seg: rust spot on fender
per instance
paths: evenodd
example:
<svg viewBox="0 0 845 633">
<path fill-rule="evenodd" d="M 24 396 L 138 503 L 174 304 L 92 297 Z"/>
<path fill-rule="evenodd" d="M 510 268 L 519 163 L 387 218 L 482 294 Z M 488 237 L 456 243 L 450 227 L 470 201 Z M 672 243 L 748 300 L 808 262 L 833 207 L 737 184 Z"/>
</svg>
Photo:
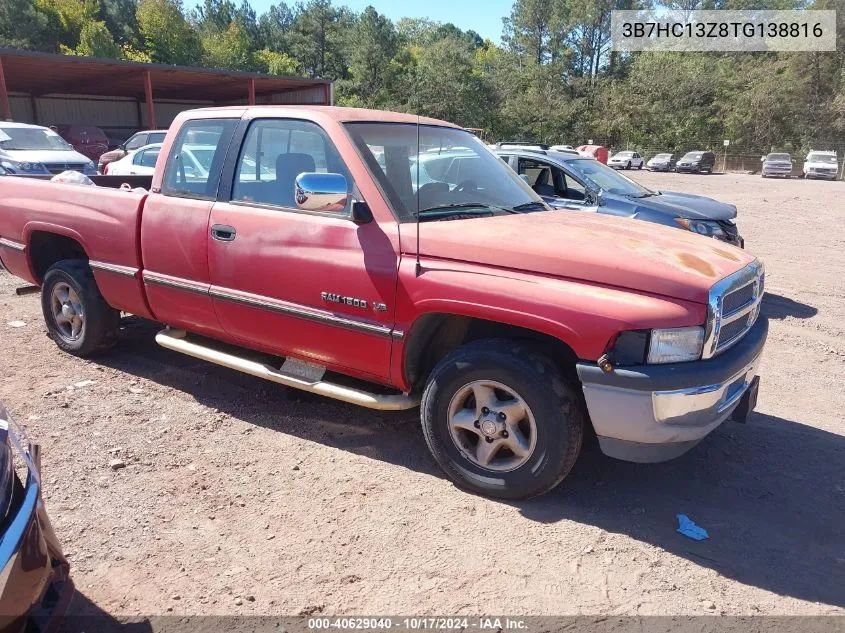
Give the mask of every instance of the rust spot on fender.
<svg viewBox="0 0 845 633">
<path fill-rule="evenodd" d="M 729 251 L 717 248 L 713 248 L 714 252 L 723 257 L 729 259 L 733 261 L 739 262 L 741 259 L 734 254 Z"/>
<path fill-rule="evenodd" d="M 700 257 L 697 256 L 690 253 L 680 253 L 678 256 L 678 260 L 683 267 L 693 270 L 706 277 L 713 278 L 717 277 L 715 268 L 708 262 Z"/>
</svg>

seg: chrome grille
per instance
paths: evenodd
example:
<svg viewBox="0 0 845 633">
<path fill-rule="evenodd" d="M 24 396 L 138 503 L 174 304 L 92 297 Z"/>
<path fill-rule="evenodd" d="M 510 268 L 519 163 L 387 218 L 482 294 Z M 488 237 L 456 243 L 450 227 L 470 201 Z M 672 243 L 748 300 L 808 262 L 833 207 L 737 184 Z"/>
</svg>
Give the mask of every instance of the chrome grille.
<svg viewBox="0 0 845 633">
<path fill-rule="evenodd" d="M 754 300 L 755 285 L 751 283 L 737 290 L 724 295 L 722 302 L 722 310 L 724 314 L 730 314 L 740 309 L 747 304 Z"/>
<path fill-rule="evenodd" d="M 49 163 L 45 165 L 50 173 L 55 174 L 59 174 L 69 170 L 77 171 L 81 172 L 84 171 L 86 165 L 83 163 Z"/>
<path fill-rule="evenodd" d="M 763 264 L 756 260 L 746 267 L 714 285 L 710 292 L 703 358 L 710 358 L 724 351 L 740 340 L 751 329 L 759 315 L 761 302 L 764 292 L 765 277 Z"/>
</svg>

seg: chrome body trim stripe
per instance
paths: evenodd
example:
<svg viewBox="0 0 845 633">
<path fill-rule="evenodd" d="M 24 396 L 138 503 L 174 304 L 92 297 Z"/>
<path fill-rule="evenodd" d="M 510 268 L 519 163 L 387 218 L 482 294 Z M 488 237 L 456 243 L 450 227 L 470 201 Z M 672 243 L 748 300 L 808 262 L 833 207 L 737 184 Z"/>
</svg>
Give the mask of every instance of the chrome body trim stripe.
<svg viewBox="0 0 845 633">
<path fill-rule="evenodd" d="M 26 245 L 10 239 L 4 238 L 0 238 L 0 245 L 16 251 L 24 252 L 26 249 Z"/>
<path fill-rule="evenodd" d="M 89 260 L 89 266 L 94 270 L 110 272 L 120 275 L 134 278 L 140 269 L 131 267 L 103 262 L 93 260 Z"/>
<path fill-rule="evenodd" d="M 385 337 L 392 337 L 392 331 L 390 327 L 340 316 L 334 313 L 317 310 L 303 306 L 248 293 L 230 290 L 222 287 L 212 286 L 209 294 L 214 298 L 233 302 L 323 323 Z"/>
<path fill-rule="evenodd" d="M 144 282 L 154 285 L 173 288 L 195 293 L 208 295 L 209 291 L 210 285 L 181 278 L 174 277 L 144 270 L 143 275 Z"/>
<path fill-rule="evenodd" d="M 404 332 L 392 329 L 388 326 L 351 318 L 324 311 L 263 296 L 211 285 L 144 270 L 142 279 L 147 283 L 210 296 L 212 298 L 236 303 L 339 327 L 383 337 L 388 337 L 400 340 L 404 337 Z"/>
</svg>

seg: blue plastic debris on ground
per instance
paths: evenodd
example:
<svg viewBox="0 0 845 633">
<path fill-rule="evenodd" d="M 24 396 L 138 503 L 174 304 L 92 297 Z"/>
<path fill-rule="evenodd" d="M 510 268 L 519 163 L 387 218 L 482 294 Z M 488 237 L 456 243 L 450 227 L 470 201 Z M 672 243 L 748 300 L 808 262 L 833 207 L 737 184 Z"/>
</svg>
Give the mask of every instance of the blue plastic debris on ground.
<svg viewBox="0 0 845 633">
<path fill-rule="evenodd" d="M 697 525 L 686 514 L 678 514 L 677 518 L 679 525 L 676 531 L 691 539 L 699 541 L 704 540 L 709 538 L 708 532 L 703 528 Z"/>
</svg>

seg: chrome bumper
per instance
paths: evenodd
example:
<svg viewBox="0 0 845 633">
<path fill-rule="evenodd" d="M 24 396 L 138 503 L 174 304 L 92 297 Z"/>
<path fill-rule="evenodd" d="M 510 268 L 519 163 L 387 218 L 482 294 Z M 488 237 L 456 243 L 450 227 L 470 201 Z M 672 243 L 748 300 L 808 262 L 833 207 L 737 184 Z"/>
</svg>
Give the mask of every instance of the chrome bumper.
<svg viewBox="0 0 845 633">
<path fill-rule="evenodd" d="M 656 462 L 669 460 L 688 451 L 729 417 L 738 406 L 758 372 L 768 324 L 762 319 L 736 346 L 716 358 L 689 363 L 617 369 L 607 375 L 583 362 L 577 366 L 589 414 L 603 452 L 612 457 L 634 462 Z"/>
</svg>

